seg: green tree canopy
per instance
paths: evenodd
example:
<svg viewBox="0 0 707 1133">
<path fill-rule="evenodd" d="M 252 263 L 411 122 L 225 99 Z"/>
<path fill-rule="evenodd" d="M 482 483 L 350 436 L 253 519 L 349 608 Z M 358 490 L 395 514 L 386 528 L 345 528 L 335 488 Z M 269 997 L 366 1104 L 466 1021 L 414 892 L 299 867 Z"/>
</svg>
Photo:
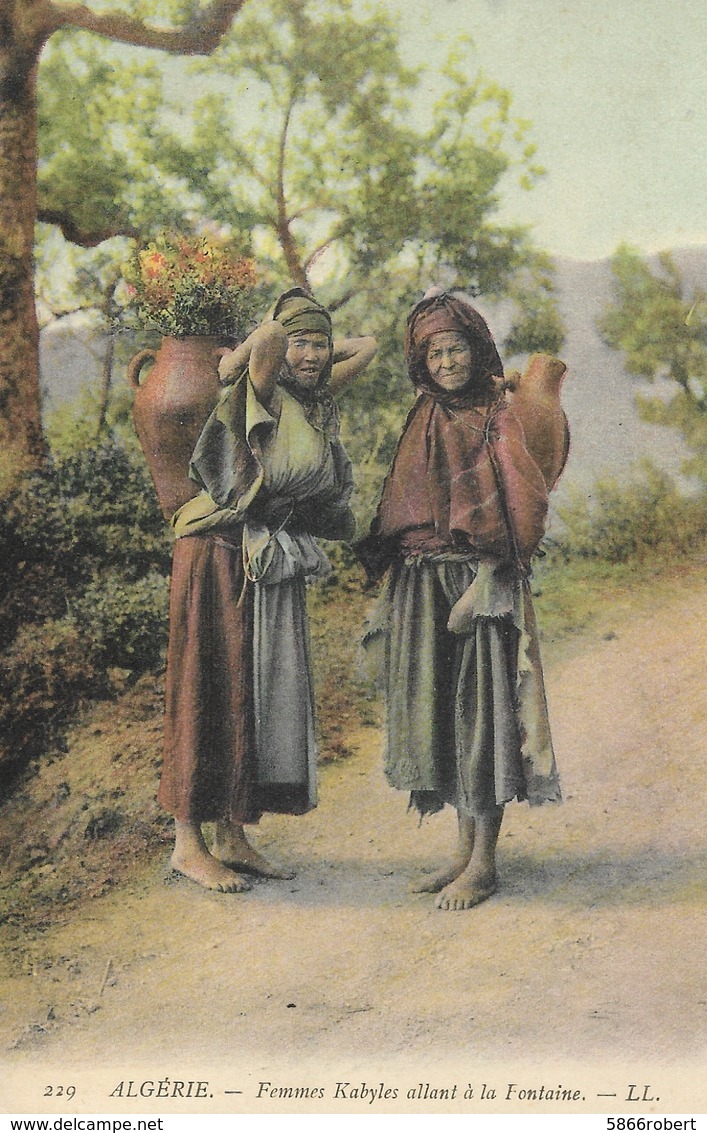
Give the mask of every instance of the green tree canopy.
<svg viewBox="0 0 707 1133">
<path fill-rule="evenodd" d="M 349 0 L 264 0 L 239 20 L 239 36 L 227 38 L 200 76 L 211 88 L 194 104 L 190 119 L 185 105 L 178 133 L 164 134 L 159 161 L 202 198 L 204 214 L 229 229 L 249 228 L 275 280 L 320 287 L 331 306 L 339 309 L 364 291 L 374 312 L 392 296 L 405 304 L 414 292 L 439 281 L 490 297 L 510 294 L 543 293 L 551 311 L 550 264 L 534 249 L 524 227 L 500 224 L 497 215 L 506 179 L 514 176 L 529 189 L 540 174 L 526 123 L 512 117 L 510 94 L 477 71 L 470 46 L 460 47 L 433 83 L 438 92 L 422 124 L 414 124 L 410 95 L 429 77 L 402 64 L 396 21 L 381 8 L 360 15 Z M 557 347 L 556 317 L 547 346 Z"/>
<path fill-rule="evenodd" d="M 641 416 L 648 421 L 678 427 L 693 455 L 685 464 L 685 473 L 707 481 L 707 292 L 701 289 L 690 291 L 669 253 L 659 255 L 656 269 L 634 249 L 622 244 L 612 259 L 615 303 L 603 313 L 598 327 L 607 344 L 622 352 L 628 372 L 654 382 L 662 378 L 671 384 L 667 396 L 639 396 L 637 400 Z"/>
<path fill-rule="evenodd" d="M 114 364 L 124 362 L 135 350 L 135 332 L 121 319 L 122 266 L 131 254 L 134 239 L 144 239 L 161 229 L 187 231 L 197 222 L 196 200 L 185 183 L 161 167 L 159 141 L 165 104 L 164 67 L 142 53 L 130 52 L 85 33 L 73 31 L 57 34 L 44 52 L 38 96 L 39 160 L 35 283 L 39 302 L 40 324 L 83 311 L 78 334 L 96 358 L 102 372 L 101 390 L 93 430 L 99 435 L 106 424 Z"/>
<path fill-rule="evenodd" d="M 143 60 L 85 33 L 63 32 L 47 47 L 41 68 L 38 95 L 38 129 L 39 143 L 37 220 L 58 226 L 70 243 L 89 248 L 115 236 L 134 237 L 161 224 L 174 226 L 183 222 L 185 206 L 177 191 L 181 187 L 166 182 L 155 165 L 155 128 L 164 99 L 162 73 L 154 60 Z"/>
</svg>

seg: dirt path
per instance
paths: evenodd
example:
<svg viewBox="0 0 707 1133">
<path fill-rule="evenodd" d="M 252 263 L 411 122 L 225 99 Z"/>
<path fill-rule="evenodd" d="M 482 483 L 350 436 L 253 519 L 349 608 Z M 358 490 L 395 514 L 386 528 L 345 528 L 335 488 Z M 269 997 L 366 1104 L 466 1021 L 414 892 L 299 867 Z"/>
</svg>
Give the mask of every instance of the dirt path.
<svg viewBox="0 0 707 1133">
<path fill-rule="evenodd" d="M 665 1095 L 657 1111 L 685 1112 L 705 1103 L 704 1087 L 690 1068 L 704 1058 L 706 1028 L 704 879 L 707 847 L 702 799 L 707 708 L 704 699 L 704 616 L 707 582 L 616 623 L 614 631 L 548 673 L 548 693 L 565 797 L 562 807 L 509 807 L 500 842 L 500 892 L 476 911 L 441 914 L 427 896 L 407 894 L 410 877 L 445 857 L 455 829 L 451 812 L 417 826 L 402 797 L 385 786 L 380 769 L 380 736 L 372 728 L 350 737 L 357 757 L 324 770 L 319 809 L 306 818 L 264 820 L 256 838 L 265 851 L 299 870 L 295 882 L 258 884 L 248 896 L 213 895 L 168 875 L 161 861 L 45 939 L 30 973 L 7 981 L 2 1009 L 5 1085 L 12 1083 L 14 1108 L 43 1109 L 35 1094 L 53 1066 L 64 1082 L 68 1067 L 86 1083 L 85 1106 L 96 1113 L 123 1105 L 108 1095 L 121 1079 L 210 1078 L 214 1107 L 235 1112 L 294 1104 L 257 1098 L 258 1081 L 325 1087 L 330 1099 L 337 1081 L 394 1082 L 399 1107 L 409 1085 L 465 1089 L 494 1081 L 501 1101 L 510 1082 L 556 1086 L 572 1073 L 589 1112 L 618 1105 L 595 1096 L 634 1083 Z"/>
</svg>

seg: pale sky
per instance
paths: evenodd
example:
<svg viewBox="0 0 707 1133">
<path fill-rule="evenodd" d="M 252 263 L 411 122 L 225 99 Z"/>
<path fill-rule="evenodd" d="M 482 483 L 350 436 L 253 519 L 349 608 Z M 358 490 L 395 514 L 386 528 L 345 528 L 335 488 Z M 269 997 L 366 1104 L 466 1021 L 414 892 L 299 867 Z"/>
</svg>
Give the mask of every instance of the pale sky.
<svg viewBox="0 0 707 1133">
<path fill-rule="evenodd" d="M 479 67 L 512 92 L 514 113 L 533 122 L 532 136 L 548 176 L 531 192 L 506 192 L 502 220 L 532 224 L 537 243 L 552 253 L 593 260 L 611 254 L 622 240 L 648 251 L 707 242 L 707 160 L 707 3 L 699 0 L 495 0 L 387 0 L 391 10 L 399 13 L 406 59 L 435 67 L 461 33 L 473 37 Z M 426 95 L 434 96 L 434 81 L 429 80 Z"/>
</svg>

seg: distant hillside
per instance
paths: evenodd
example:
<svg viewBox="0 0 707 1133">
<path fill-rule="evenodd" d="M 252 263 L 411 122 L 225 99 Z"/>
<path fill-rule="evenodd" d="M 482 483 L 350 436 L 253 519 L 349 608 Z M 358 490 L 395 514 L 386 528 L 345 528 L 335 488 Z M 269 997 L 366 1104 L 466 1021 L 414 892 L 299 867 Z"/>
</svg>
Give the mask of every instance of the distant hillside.
<svg viewBox="0 0 707 1133">
<path fill-rule="evenodd" d="M 649 388 L 647 384 L 627 375 L 622 363 L 621 355 L 604 344 L 597 330 L 596 321 L 612 298 L 610 265 L 608 260 L 591 263 L 560 259 L 556 263 L 556 276 L 561 313 L 566 329 L 566 339 L 562 354 L 569 367 L 563 390 L 563 400 L 570 423 L 572 439 L 570 462 L 567 469 L 566 483 L 591 481 L 605 472 L 618 473 L 624 471 L 646 455 L 671 472 L 677 472 L 684 452 L 680 436 L 676 431 L 642 422 L 637 415 L 634 398 L 637 390 Z"/>
<path fill-rule="evenodd" d="M 620 355 L 602 342 L 596 327 L 597 319 L 612 299 L 612 275 L 609 260 L 588 262 L 556 257 L 556 286 L 567 338 L 560 354 L 569 367 L 563 388 L 563 402 L 570 422 L 572 437 L 570 457 L 560 490 L 563 494 L 572 483 L 586 486 L 603 474 L 620 475 L 644 457 L 649 457 L 666 470 L 677 474 L 685 451 L 678 431 L 645 423 L 638 418 L 634 398 L 636 391 L 650 391 L 654 387 L 627 374 Z M 707 247 L 677 249 L 672 254 L 689 287 L 704 286 L 707 279 Z M 508 311 L 488 308 L 487 313 L 494 329 L 503 335 L 508 323 Z M 511 364 L 520 367 L 525 359 L 511 359 Z"/>
<path fill-rule="evenodd" d="M 672 472 L 677 472 L 684 452 L 678 432 L 639 421 L 633 398 L 638 389 L 651 388 L 625 374 L 620 355 L 603 345 L 596 328 L 596 319 L 612 299 L 610 261 L 587 262 L 558 257 L 555 262 L 558 294 L 567 337 L 561 353 L 569 368 L 562 395 L 572 430 L 571 454 L 562 490 L 575 483 L 587 486 L 602 474 L 622 474 L 645 455 Z M 41 353 L 42 382 L 47 410 L 76 397 L 83 387 L 98 382 L 101 341 L 85 327 L 76 333 L 60 324 L 43 333 Z M 676 250 L 673 254 L 690 287 L 707 282 L 707 246 Z M 505 305 L 491 306 L 479 303 L 500 340 L 508 330 L 510 313 Z M 509 366 L 521 366 L 524 358 L 507 359 Z"/>
</svg>

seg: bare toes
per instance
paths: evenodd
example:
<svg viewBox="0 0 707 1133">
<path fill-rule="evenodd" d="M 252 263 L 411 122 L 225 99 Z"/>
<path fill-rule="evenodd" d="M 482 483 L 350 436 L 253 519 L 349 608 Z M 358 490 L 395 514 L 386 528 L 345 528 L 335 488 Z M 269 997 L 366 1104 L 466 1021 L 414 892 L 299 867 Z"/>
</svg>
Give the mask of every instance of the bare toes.
<svg viewBox="0 0 707 1133">
<path fill-rule="evenodd" d="M 444 911 L 457 911 L 472 908 L 482 903 L 494 895 L 497 890 L 497 884 L 493 883 L 460 886 L 453 883 L 440 893 L 435 902 L 437 908 Z"/>
<path fill-rule="evenodd" d="M 172 859 L 172 867 L 176 872 L 207 889 L 225 893 L 245 892 L 251 889 L 251 885 L 248 880 L 214 859 L 198 859 L 194 861 L 176 861 Z"/>
<path fill-rule="evenodd" d="M 219 888 L 222 892 L 232 893 L 239 892 L 246 892 L 251 890 L 252 886 L 247 879 L 236 873 L 232 873 L 232 878 L 224 883 L 220 883 Z"/>
</svg>

